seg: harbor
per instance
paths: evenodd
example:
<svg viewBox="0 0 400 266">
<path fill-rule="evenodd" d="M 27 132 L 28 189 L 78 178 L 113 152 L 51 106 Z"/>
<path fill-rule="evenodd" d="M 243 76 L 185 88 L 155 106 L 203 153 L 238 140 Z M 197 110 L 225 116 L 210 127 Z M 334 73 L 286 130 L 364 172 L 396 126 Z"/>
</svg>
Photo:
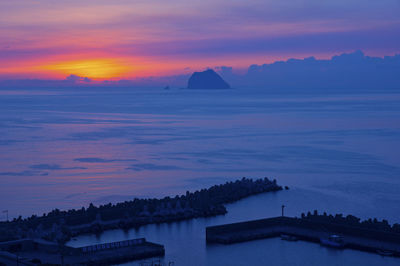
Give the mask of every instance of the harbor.
<svg viewBox="0 0 400 266">
<path fill-rule="evenodd" d="M 315 221 L 318 219 L 294 218 L 281 216 L 272 218 L 262 219 L 236 223 L 206 227 L 206 238 L 207 244 L 217 243 L 220 244 L 230 244 L 260 239 L 279 237 L 283 240 L 292 241 L 300 240 L 313 242 L 333 248 L 353 249 L 362 251 L 373 252 L 383 256 L 391 256 L 400 257 L 400 234 L 386 230 L 367 229 L 361 226 L 349 225 L 338 223 L 322 221 Z"/>
</svg>

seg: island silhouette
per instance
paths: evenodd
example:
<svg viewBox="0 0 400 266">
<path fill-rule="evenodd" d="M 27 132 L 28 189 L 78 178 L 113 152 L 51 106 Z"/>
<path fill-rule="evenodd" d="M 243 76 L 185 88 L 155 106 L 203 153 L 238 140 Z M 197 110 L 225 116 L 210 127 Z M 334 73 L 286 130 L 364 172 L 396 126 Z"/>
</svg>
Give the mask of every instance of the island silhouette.
<svg viewBox="0 0 400 266">
<path fill-rule="evenodd" d="M 209 69 L 202 72 L 194 72 L 191 76 L 188 81 L 188 89 L 229 89 L 231 88 L 229 84 L 225 81 L 213 70 Z"/>
</svg>

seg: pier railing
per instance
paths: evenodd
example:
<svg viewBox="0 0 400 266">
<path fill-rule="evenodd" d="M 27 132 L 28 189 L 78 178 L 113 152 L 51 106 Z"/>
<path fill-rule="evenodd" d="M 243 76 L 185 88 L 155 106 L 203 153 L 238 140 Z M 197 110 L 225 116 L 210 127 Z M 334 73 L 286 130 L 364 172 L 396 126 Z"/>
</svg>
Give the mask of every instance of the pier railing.
<svg viewBox="0 0 400 266">
<path fill-rule="evenodd" d="M 120 241 L 107 243 L 92 245 L 81 247 L 80 250 L 84 253 L 94 252 L 104 250 L 111 249 L 115 249 L 125 247 L 133 246 L 142 244 L 146 242 L 145 238 L 137 238 L 139 239 L 135 239 Z"/>
</svg>

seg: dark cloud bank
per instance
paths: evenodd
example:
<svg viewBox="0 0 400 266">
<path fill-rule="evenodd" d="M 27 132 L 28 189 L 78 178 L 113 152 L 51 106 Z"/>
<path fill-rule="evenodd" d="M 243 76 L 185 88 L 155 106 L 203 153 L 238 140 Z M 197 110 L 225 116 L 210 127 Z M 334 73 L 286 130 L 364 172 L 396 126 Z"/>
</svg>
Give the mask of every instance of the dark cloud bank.
<svg viewBox="0 0 400 266">
<path fill-rule="evenodd" d="M 217 72 L 235 88 L 262 88 L 269 91 L 293 91 L 300 92 L 322 90 L 343 91 L 371 91 L 400 90 L 400 54 L 394 56 L 376 57 L 365 56 L 360 50 L 354 52 L 335 56 L 327 60 L 320 60 L 313 57 L 302 59 L 290 59 L 286 61 L 278 61 L 271 64 L 251 65 L 245 74 L 239 76 L 233 72 L 231 67 L 224 66 L 215 68 Z M 185 74 L 175 76 L 140 78 L 132 80 L 106 81 L 100 83 L 92 83 L 90 79 L 71 75 L 64 81 L 28 80 L 0 81 L 0 87 L 11 87 L 15 88 L 28 86 L 53 87 L 95 86 L 144 87 L 163 87 L 167 84 L 176 87 L 186 87 L 190 75 Z"/>
<path fill-rule="evenodd" d="M 221 67 L 220 72 L 228 81 L 238 86 L 249 87 L 262 87 L 268 89 L 294 89 L 299 91 L 306 90 L 331 89 L 334 90 L 371 90 L 400 89 L 400 55 L 393 56 L 389 56 L 382 58 L 365 56 L 360 50 L 355 52 L 332 57 L 330 60 L 318 60 L 312 57 L 301 60 L 295 59 L 290 59 L 286 61 L 281 61 L 270 64 L 258 65 L 251 65 L 248 69 L 247 73 L 243 76 L 234 75 L 230 68 Z"/>
</svg>

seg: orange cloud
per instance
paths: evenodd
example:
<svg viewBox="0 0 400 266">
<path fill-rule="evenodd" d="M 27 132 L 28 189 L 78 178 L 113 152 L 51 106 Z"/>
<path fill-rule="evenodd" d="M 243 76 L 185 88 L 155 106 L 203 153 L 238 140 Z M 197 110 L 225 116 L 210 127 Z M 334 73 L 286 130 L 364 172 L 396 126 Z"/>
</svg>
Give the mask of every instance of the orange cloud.
<svg viewBox="0 0 400 266">
<path fill-rule="evenodd" d="M 65 61 L 43 65 L 38 67 L 38 70 L 42 70 L 51 72 L 65 76 L 71 75 L 71 74 L 83 77 L 87 77 L 93 79 L 108 79 L 119 78 L 123 77 L 136 70 L 140 70 L 140 67 L 130 65 L 125 63 L 121 60 L 109 58 L 103 58 L 99 59 L 88 59 Z"/>
</svg>

